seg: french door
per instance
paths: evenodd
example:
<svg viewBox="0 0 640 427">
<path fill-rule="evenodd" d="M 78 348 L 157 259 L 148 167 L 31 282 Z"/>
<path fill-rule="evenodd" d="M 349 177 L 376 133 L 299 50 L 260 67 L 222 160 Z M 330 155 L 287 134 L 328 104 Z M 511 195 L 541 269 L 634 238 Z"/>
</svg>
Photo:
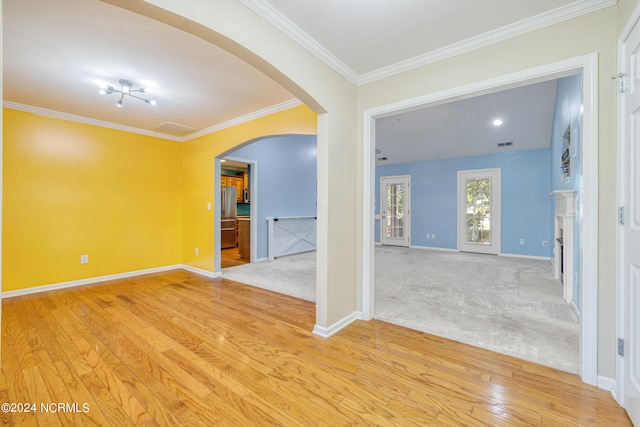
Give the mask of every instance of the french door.
<svg viewBox="0 0 640 427">
<path fill-rule="evenodd" d="M 635 425 L 640 426 L 640 27 L 638 19 L 621 46 L 622 75 L 621 116 L 622 138 L 619 149 L 618 160 L 620 168 L 619 181 L 619 198 L 621 207 L 618 232 L 620 253 L 618 302 L 621 315 L 619 319 L 620 336 L 623 340 L 623 349 L 619 349 L 621 360 L 618 365 L 618 379 L 621 389 L 621 402 Z"/>
<path fill-rule="evenodd" d="M 500 169 L 484 169 L 482 170 L 468 170 L 458 171 L 458 242 L 460 251 L 493 254 L 500 254 L 500 228 L 501 224 L 500 213 L 500 196 L 501 192 L 500 185 Z"/>
<path fill-rule="evenodd" d="M 390 177 L 381 177 L 381 183 L 380 187 L 381 191 L 380 200 L 381 243 L 384 245 L 405 246 L 410 246 L 410 176 L 392 176 Z"/>
</svg>

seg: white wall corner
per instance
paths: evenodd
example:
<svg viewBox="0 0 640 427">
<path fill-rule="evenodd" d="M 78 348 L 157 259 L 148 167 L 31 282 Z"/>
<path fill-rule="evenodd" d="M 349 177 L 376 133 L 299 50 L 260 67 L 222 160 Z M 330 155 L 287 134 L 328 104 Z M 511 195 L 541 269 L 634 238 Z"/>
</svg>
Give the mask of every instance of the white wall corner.
<svg viewBox="0 0 640 427">
<path fill-rule="evenodd" d="M 321 326 L 317 324 L 314 326 L 313 333 L 320 336 L 324 338 L 328 338 L 344 328 L 355 321 L 363 319 L 361 311 L 355 311 L 337 322 L 336 322 L 328 327 Z"/>
</svg>

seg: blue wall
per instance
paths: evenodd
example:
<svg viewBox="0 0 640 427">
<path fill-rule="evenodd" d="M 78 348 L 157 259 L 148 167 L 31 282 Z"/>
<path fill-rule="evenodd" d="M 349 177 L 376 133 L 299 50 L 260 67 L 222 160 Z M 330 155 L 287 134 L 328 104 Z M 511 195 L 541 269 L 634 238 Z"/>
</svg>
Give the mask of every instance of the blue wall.
<svg viewBox="0 0 640 427">
<path fill-rule="evenodd" d="M 552 190 L 575 190 L 576 204 L 580 205 L 581 201 L 580 191 L 582 184 L 582 168 L 581 164 L 582 152 L 582 75 L 573 75 L 558 80 L 553 127 L 551 138 L 552 162 Z M 580 310 L 581 282 L 580 272 L 581 268 L 580 255 L 581 251 L 580 214 L 575 216 L 574 229 L 574 302 Z M 563 137 L 568 127 L 571 132 L 571 174 L 567 178 L 560 170 L 560 166 L 563 149 Z"/>
<path fill-rule="evenodd" d="M 258 231 L 257 242 L 258 246 L 257 253 L 258 259 L 268 257 L 268 240 L 267 217 L 292 216 L 316 216 L 317 137 L 314 135 L 294 135 L 265 138 L 252 143 L 233 152 L 228 156 L 250 160 L 257 162 L 257 196 L 257 221 Z"/>
<path fill-rule="evenodd" d="M 582 105 L 581 74 L 567 77 L 558 80 L 553 126 L 551 137 L 552 163 L 552 190 L 578 190 L 581 174 L 581 149 L 582 143 L 581 139 L 582 119 L 581 109 Z M 569 177 L 565 177 L 560 169 L 561 160 L 563 149 L 563 137 L 568 127 L 571 131 L 571 173 Z"/>
<path fill-rule="evenodd" d="M 457 249 L 457 171 L 490 168 L 501 168 L 502 206 L 501 253 L 531 256 L 551 257 L 553 252 L 553 220 L 552 201 L 548 196 L 551 191 L 551 148 L 534 150 L 518 151 L 488 155 L 382 166 L 376 167 L 376 213 L 379 213 L 380 176 L 411 175 L 411 202 L 412 206 L 411 221 L 411 245 L 449 249 Z M 380 241 L 379 221 L 376 221 L 376 242 Z M 426 233 L 436 234 L 435 240 L 426 238 Z M 525 245 L 519 245 L 520 239 L 525 239 Z M 546 248 L 542 244 L 543 240 L 547 241 Z"/>
</svg>

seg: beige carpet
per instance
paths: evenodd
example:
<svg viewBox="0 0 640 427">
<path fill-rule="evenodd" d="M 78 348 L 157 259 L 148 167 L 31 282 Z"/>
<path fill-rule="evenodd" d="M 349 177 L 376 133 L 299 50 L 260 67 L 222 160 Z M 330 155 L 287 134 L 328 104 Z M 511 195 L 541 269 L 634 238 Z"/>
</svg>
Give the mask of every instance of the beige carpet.
<svg viewBox="0 0 640 427">
<path fill-rule="evenodd" d="M 551 264 L 547 261 L 383 246 L 375 249 L 375 318 L 531 361 L 572 373 L 579 372 L 579 327 L 573 308 L 563 302 L 561 284 L 554 280 Z M 279 258 L 272 262 L 257 263 L 223 269 L 223 277 L 315 302 L 315 252 Z"/>
</svg>

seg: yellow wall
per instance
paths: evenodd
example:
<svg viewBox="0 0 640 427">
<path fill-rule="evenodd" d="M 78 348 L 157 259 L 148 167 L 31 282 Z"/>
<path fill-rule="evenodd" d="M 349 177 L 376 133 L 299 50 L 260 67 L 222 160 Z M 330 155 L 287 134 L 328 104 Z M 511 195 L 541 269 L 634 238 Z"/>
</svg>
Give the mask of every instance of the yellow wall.
<svg viewBox="0 0 640 427">
<path fill-rule="evenodd" d="M 184 264 L 194 267 L 213 272 L 214 268 L 214 208 L 207 210 L 207 203 L 211 201 L 215 208 L 214 191 L 216 183 L 214 173 L 214 159 L 219 155 L 246 142 L 263 136 L 289 134 L 316 134 L 317 118 L 315 113 L 305 106 L 304 105 L 229 128 L 185 143 L 183 162 L 184 195 L 183 250 L 182 256 Z M 195 248 L 199 248 L 199 256 L 195 256 Z"/>
<path fill-rule="evenodd" d="M 4 108 L 3 113 L 4 174 L 3 179 L 3 291 L 7 291 L 80 279 L 176 264 L 180 263 L 182 214 L 181 143 L 41 116 Z M 89 254 L 89 264 L 80 265 L 80 254 Z"/>
<path fill-rule="evenodd" d="M 315 133 L 317 117 L 309 108 L 300 106 L 208 135 L 186 143 L 182 143 L 57 119 L 9 109 L 3 109 L 4 174 L 3 179 L 3 292 L 106 275 L 181 264 L 214 271 L 213 210 L 207 211 L 206 204 L 213 201 L 214 179 L 214 158 L 219 154 L 245 142 L 263 136 L 292 133 Z M 80 265 L 81 254 L 89 254 L 89 264 Z M 194 257 L 194 247 L 200 248 L 200 257 Z"/>
</svg>

